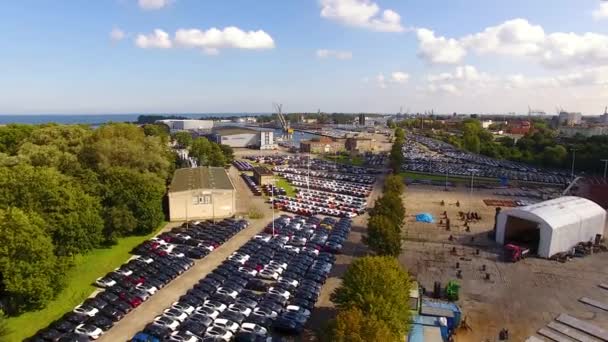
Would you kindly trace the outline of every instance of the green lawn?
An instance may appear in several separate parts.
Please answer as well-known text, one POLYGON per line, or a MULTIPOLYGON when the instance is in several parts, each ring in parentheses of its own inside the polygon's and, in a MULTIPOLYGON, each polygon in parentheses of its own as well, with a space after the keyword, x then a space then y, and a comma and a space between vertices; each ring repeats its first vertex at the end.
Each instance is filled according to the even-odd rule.
POLYGON ((358 155, 354 156, 344 155, 328 155, 323 157, 327 160, 333 161, 337 163, 346 164, 357 166, 361 166, 365 163, 364 158, 358 155))
MULTIPOLYGON (((429 180, 445 182, 445 175, 430 174, 413 172, 401 172, 400 175, 406 178, 420 180, 429 180)), ((457 183, 463 183, 470 184, 471 176, 460 176, 448 175, 448 182, 457 183)), ((499 183, 498 179, 487 178, 481 177, 475 177, 474 180, 475 183, 499 183)))
MULTIPOLYGON (((117 245, 103 249, 97 249, 85 255, 78 256, 75 261, 75 266, 69 270, 66 276, 68 280, 66 288, 44 309, 38 311, 25 313, 17 317, 9 318, 7 322, 11 334, 7 337, 7 341, 21 341, 25 338, 30 336, 40 329, 64 315, 89 296, 97 288, 91 285, 98 277, 102 276, 117 267, 124 262, 131 256, 129 252, 142 241, 155 235, 155 232, 147 236, 137 236, 120 239, 117 245)), ((165 221, 156 231, 167 225, 165 221)))
POLYGON ((277 176, 276 187, 277 187, 285 189, 286 193, 287 196, 291 197, 295 196, 296 191, 294 187, 285 179, 277 176))

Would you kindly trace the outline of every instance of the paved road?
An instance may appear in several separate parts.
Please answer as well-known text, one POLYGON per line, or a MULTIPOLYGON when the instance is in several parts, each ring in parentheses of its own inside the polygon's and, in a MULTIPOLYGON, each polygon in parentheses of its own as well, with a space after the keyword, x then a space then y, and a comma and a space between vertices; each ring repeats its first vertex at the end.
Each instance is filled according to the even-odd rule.
POLYGON ((104 342, 118 342, 127 341, 143 328, 165 309, 175 302, 202 278, 212 271, 224 261, 228 256, 261 231, 270 220, 270 218, 262 220, 250 220, 250 226, 236 235, 224 244, 212 252, 205 258, 197 261, 193 267, 171 282, 167 286, 160 290, 147 301, 142 304, 127 315, 98 340, 104 342))

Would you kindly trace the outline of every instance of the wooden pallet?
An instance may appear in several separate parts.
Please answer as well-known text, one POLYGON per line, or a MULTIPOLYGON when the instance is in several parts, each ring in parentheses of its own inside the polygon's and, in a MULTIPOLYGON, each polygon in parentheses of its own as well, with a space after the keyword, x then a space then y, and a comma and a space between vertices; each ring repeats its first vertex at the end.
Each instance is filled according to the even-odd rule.
POLYGON ((591 299, 586 297, 583 297, 578 300, 581 302, 592 306, 603 310, 608 311, 608 304, 591 299))
POLYGON ((556 331, 577 341, 582 342, 599 342, 599 340, 577 330, 560 323, 552 321, 547 326, 547 327, 556 331))
POLYGON ((584 332, 590 335, 598 338, 603 341, 608 341, 608 331, 602 328, 596 326, 592 324, 578 319, 571 316, 567 314, 560 314, 555 320, 559 322, 579 330, 584 332))
POLYGON ((538 330, 538 334, 539 334, 552 340, 552 341, 559 342, 575 342, 575 341, 558 333, 554 331, 549 329, 541 328, 542 329, 538 330))

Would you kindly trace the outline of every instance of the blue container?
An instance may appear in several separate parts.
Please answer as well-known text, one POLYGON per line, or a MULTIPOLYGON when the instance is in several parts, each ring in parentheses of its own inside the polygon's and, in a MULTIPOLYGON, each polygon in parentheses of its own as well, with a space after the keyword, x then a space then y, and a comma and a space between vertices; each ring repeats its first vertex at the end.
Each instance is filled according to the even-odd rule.
POLYGON ((443 317, 447 318, 448 327, 449 331, 453 331, 459 326, 461 319, 462 314, 460 308, 455 303, 435 300, 427 299, 426 298, 422 300, 421 311, 421 315, 428 316, 439 317, 443 317))

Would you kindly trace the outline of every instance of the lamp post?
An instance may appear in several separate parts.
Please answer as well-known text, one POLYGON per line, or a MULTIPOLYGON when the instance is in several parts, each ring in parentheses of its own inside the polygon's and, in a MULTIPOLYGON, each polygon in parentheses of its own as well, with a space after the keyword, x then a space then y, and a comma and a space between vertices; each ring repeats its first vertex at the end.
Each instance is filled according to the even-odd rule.
POLYGON ((604 162, 604 167, 603 178, 605 182, 606 180, 608 168, 608 159, 601 159, 602 162, 604 162))
POLYGON ((446 163, 445 166, 446 171, 445 172, 445 182, 444 191, 448 191, 447 187, 448 185, 448 172, 449 170, 448 165, 450 165, 446 163))
POLYGON ((470 203, 472 206, 472 198, 473 190, 474 178, 475 172, 480 171, 477 169, 468 169, 469 172, 471 172, 470 192, 470 203))
POLYGON ((271 196, 272 214, 272 235, 274 238, 275 234, 275 212, 274 193, 274 184, 276 179, 273 176, 273 180, 271 184, 271 196))

